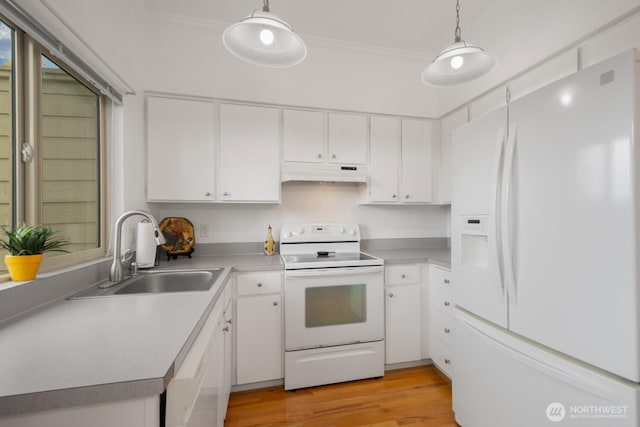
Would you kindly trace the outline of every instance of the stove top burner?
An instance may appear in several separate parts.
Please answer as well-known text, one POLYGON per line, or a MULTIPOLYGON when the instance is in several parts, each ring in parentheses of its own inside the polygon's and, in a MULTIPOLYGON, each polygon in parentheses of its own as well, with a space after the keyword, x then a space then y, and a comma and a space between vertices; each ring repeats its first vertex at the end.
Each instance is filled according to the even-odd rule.
POLYGON ((371 266, 378 266, 383 265, 383 260, 360 252, 360 232, 358 224, 352 223, 333 223, 331 224, 283 224, 281 230, 280 251, 286 270, 371 266))
POLYGON ((317 253, 303 254, 296 254, 282 255, 285 265, 285 269, 325 268, 340 267, 351 267, 375 265, 383 265, 383 260, 364 253, 340 253, 325 251, 318 251, 317 253), (328 255, 321 254, 328 252, 328 255))

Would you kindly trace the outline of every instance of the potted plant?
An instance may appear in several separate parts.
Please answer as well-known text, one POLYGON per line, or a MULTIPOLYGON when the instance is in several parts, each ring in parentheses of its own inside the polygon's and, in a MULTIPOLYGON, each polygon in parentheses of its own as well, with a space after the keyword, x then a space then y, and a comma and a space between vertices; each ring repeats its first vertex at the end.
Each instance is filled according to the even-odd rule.
POLYGON ((69 252, 62 248, 69 243, 66 239, 56 237, 54 232, 50 227, 21 225, 13 231, 2 229, 4 236, 0 236, 0 249, 6 250, 8 253, 5 257, 5 261, 11 277, 12 281, 20 281, 33 280, 36 275, 43 257, 43 254, 47 252, 69 252))

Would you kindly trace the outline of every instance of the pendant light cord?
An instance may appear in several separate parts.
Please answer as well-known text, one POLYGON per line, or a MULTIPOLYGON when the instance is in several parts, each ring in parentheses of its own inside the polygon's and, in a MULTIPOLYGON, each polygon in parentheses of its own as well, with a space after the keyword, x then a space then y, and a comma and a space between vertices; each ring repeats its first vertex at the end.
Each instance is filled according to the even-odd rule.
POLYGON ((263 0, 263 12, 270 12, 269 5, 269 0, 263 0))
MULTIPOLYGON (((460 20, 460 9, 459 0, 457 0, 456 3, 456 20, 455 39, 455 43, 457 43, 461 41, 461 29, 459 24, 460 20)), ((268 3, 268 0, 264 0, 267 1, 268 3)))

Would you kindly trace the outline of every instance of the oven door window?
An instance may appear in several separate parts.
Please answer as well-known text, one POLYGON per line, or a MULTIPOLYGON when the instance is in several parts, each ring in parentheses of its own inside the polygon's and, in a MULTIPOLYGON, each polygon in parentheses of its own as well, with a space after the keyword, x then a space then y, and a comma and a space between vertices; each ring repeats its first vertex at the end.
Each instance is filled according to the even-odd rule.
POLYGON ((305 326, 308 328, 337 325, 360 323, 366 322, 366 284, 351 284, 348 285, 313 287, 305 289, 305 326))

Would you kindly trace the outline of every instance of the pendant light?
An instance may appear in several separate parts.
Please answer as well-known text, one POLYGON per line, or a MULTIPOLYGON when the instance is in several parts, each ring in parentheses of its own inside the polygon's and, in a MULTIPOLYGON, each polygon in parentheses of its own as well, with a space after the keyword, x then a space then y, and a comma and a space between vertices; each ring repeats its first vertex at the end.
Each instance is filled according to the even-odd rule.
POLYGON ((472 44, 468 43, 461 39, 461 31, 459 23, 460 19, 460 9, 459 0, 456 1, 456 21, 455 38, 454 43, 443 50, 422 73, 422 81, 427 84, 434 86, 442 87, 451 86, 467 82, 477 78, 487 73, 495 66, 496 62, 495 58, 483 49, 472 44))
POLYGON ((307 50, 304 41, 296 34, 292 30, 291 26, 284 20, 270 12, 268 0, 264 0, 263 11, 257 9, 250 15, 227 28, 223 35, 223 43, 227 50, 240 59, 253 64, 268 67, 286 67, 298 64, 306 57, 307 50))

